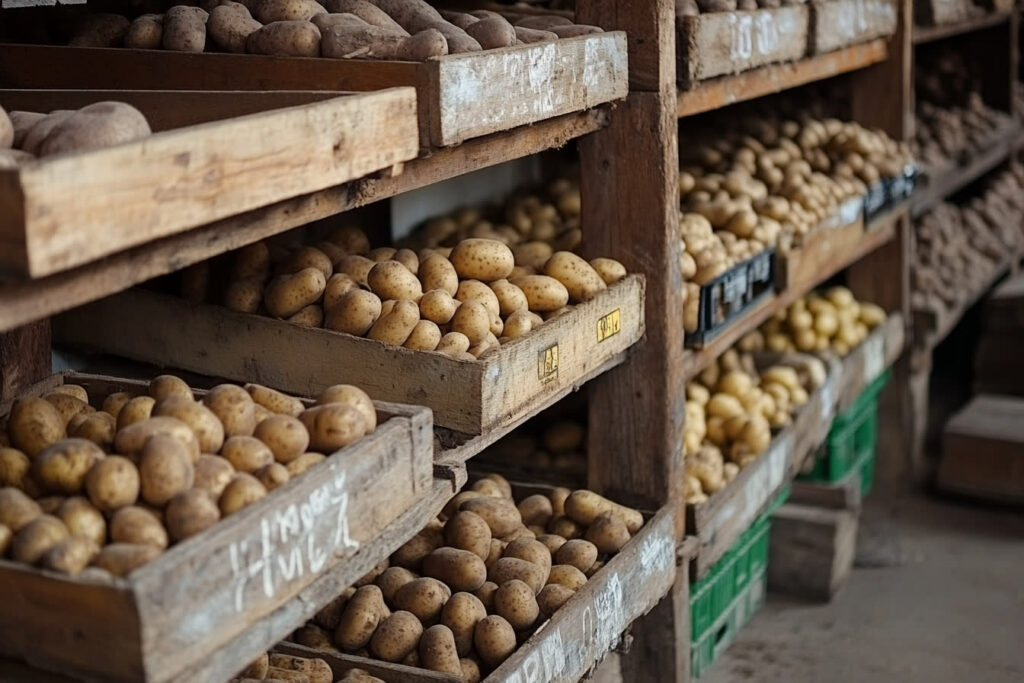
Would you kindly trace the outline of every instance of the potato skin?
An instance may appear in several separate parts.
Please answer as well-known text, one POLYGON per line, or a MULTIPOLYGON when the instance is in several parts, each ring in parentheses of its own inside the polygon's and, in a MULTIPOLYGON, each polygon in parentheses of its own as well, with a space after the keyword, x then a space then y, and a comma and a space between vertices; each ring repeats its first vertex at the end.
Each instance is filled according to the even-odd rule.
POLYGON ((574 591, 577 591, 585 585, 587 578, 585 574, 575 567, 570 565, 554 565, 551 569, 548 577, 547 582, 561 585, 574 591))
POLYGON ((459 283, 458 275, 452 263, 446 258, 437 254, 432 254, 425 259, 421 261, 418 274, 421 282, 423 291, 440 290, 446 293, 451 297, 455 296, 459 283))
POLYGON ((177 494, 192 487, 194 480, 194 467, 186 447, 177 439, 167 435, 158 434, 149 438, 143 447, 139 462, 139 476, 141 484, 140 490, 142 499, 153 506, 161 507, 177 494))
POLYGON ((30 470, 31 462, 27 455, 16 448, 0 447, 0 487, 11 486, 16 488, 23 489, 30 470))
POLYGON ((442 581, 454 591, 472 592, 482 586, 487 578, 487 570, 482 558, 469 551, 448 547, 443 547, 435 550, 426 557, 423 562, 423 570, 425 575, 442 581))
POLYGON ((491 667, 496 667, 507 658, 515 650, 516 644, 515 631, 508 621, 497 615, 491 615, 477 622, 474 634, 474 642, 477 652, 484 663, 491 667))
POLYGON ((592 567, 597 560, 598 554, 598 548, 590 540, 574 539, 562 545, 556 552, 553 559, 558 564, 570 565, 585 573, 592 567))
POLYGON ((56 513, 57 517, 64 523, 71 535, 87 538, 95 543, 99 547, 105 543, 107 534, 107 524, 102 514, 84 497, 71 497, 62 502, 56 513))
POLYGON ((503 552, 503 557, 515 558, 524 560, 536 565, 546 572, 550 570, 552 563, 552 557, 546 546, 533 538, 523 537, 514 540, 508 543, 503 552))
POLYGON ((496 561, 489 572, 488 579, 499 586, 510 580, 517 579, 529 585, 535 595, 539 592, 548 580, 549 572, 531 562, 517 558, 511 558, 503 557, 496 561))
POLYGON ((227 460, 221 457, 202 453, 193 467, 194 471, 193 487, 208 492, 214 499, 218 498, 235 474, 235 470, 227 460))
POLYGON ((309 433, 310 439, 310 447, 319 452, 332 453, 359 440, 367 431, 365 421, 360 411, 349 405, 337 403, 331 403, 307 409, 298 417, 309 433))
POLYGON ((525 498, 518 503, 517 508, 520 512, 520 514, 524 525, 538 525, 545 526, 550 520, 553 515, 553 510, 549 497, 539 494, 535 494, 525 498))
MULTIPOLYGON (((487 616, 487 611, 482 601, 472 593, 458 592, 453 594, 443 607, 440 622, 451 630, 459 656, 467 656, 473 648, 473 636, 476 623, 487 616)), ((483 584, 479 590, 483 589, 486 584, 483 584)))
POLYGON ((69 425, 68 436, 74 438, 81 438, 89 440, 104 449, 111 449, 116 431, 116 419, 104 411, 99 411, 86 415, 79 414, 80 420, 76 422, 74 417, 69 425))
POLYGON ((103 547, 93 561, 93 565, 107 571, 116 576, 126 576, 135 569, 151 561, 161 554, 161 549, 155 546, 144 544, 118 543, 114 542, 103 547))
POLYGON ((459 511, 445 522, 444 533, 445 542, 451 547, 472 552, 485 561, 489 555, 492 536, 491 531, 484 519, 470 511, 459 511))
POLYGON ((550 312, 558 310, 566 306, 569 301, 569 293, 566 287, 556 279, 546 275, 526 275, 512 280, 512 282, 522 290, 527 299, 530 311, 539 312, 550 312))
POLYGON ((42 558, 42 566, 47 569, 73 575, 78 574, 88 565, 99 551, 99 547, 96 542, 91 539, 80 536, 71 536, 50 548, 42 558))
POLYGON ((198 438, 188 425, 177 418, 162 416, 153 417, 118 430, 114 442, 114 449, 117 453, 131 457, 141 453, 146 442, 155 435, 166 435, 176 438, 185 446, 191 461, 195 462, 200 454, 200 448, 198 438))
POLYGON ((46 491, 71 495, 82 491, 88 471, 95 464, 104 459, 105 455, 97 445, 85 439, 65 439, 49 446, 35 457, 32 463, 31 471, 33 480, 46 491))
POLYGON ((16 401, 12 407, 7 424, 12 446, 33 458, 50 445, 59 441, 65 437, 65 422, 56 407, 46 400, 39 398, 24 398, 16 401))
POLYGON ((461 676, 462 671, 453 632, 445 625, 437 624, 424 631, 419 642, 419 651, 420 665, 425 669, 461 676))
POLYGON ((254 432, 254 436, 268 446, 276 461, 287 465, 306 452, 310 444, 310 434, 305 425, 298 418, 287 415, 274 415, 260 422, 254 432))
POLYGON ((220 511, 212 496, 204 490, 193 488, 176 494, 168 503, 165 512, 167 529, 171 537, 178 542, 197 534, 216 524, 220 517, 220 511))
POLYGON ((273 413, 297 417, 306 407, 300 400, 273 389, 257 384, 250 383, 243 387, 252 398, 255 403, 262 406, 273 413))
POLYGON ((494 610, 507 621, 515 630, 524 630, 530 628, 536 621, 540 612, 533 589, 521 580, 513 579, 500 585, 494 596, 494 610))
POLYGON ((451 595, 451 591, 444 583, 433 578, 424 577, 411 581, 400 588, 394 595, 393 604, 396 609, 403 610, 410 612, 424 622, 434 621, 440 616, 442 608, 451 595))
POLYGON ((571 301, 578 302, 590 300, 598 293, 607 288, 605 282, 593 267, 586 261, 577 255, 567 251, 559 251, 552 255, 544 267, 544 274, 554 278, 560 282, 566 287, 571 301))
POLYGON ((13 532, 17 532, 23 527, 44 513, 39 504, 19 489, 12 487, 5 487, 0 490, 0 524, 8 528, 13 532))
POLYGON ((275 462, 274 454, 269 447, 257 438, 249 436, 233 436, 226 440, 221 450, 221 456, 227 460, 237 471, 249 473, 253 473, 275 462))
POLYGON ((472 512, 481 517, 487 524, 493 536, 498 537, 503 537, 515 531, 522 525, 522 520, 517 508, 509 501, 492 498, 475 498, 464 501, 458 509, 472 512))
POLYGON ((169 397, 157 401, 151 414, 155 417, 171 417, 179 419, 190 427, 198 439, 201 452, 212 453, 219 452, 223 444, 225 436, 223 425, 214 413, 202 404, 188 398, 176 397, 169 397))
POLYGON ((168 546, 168 538, 167 531, 154 514, 143 508, 136 506, 128 506, 117 511, 110 520, 110 540, 115 543, 123 543, 151 545, 162 550, 168 546))
POLYGON ((15 534, 11 548, 11 556, 14 560, 27 564, 35 564, 51 549, 68 538, 70 534, 64 524, 56 517, 49 515, 40 515, 22 527, 15 534))
POLYGON ((387 603, 391 603, 396 592, 403 586, 411 581, 416 579, 417 575, 405 568, 401 567, 387 567, 375 580, 375 582, 381 590, 384 599, 387 603))
POLYGON ((165 12, 163 21, 162 44, 163 48, 167 50, 189 52, 203 52, 205 48, 207 31, 206 26, 209 14, 199 7, 173 6, 165 12))
POLYGON ((585 490, 576 490, 565 499, 565 509, 566 515, 581 525, 588 526, 603 512, 611 512, 622 519, 630 533, 636 533, 643 524, 643 517, 638 511, 617 504, 593 492, 585 490))
POLYGON ((124 44, 125 48, 142 49, 159 49, 162 43, 163 25, 163 16, 154 14, 145 14, 138 17, 131 22, 124 37, 124 44))
POLYGON ((152 396, 138 396, 129 399, 116 409, 117 413, 116 418, 117 422, 116 426, 117 432, 132 424, 144 421, 150 418, 156 401, 152 396))
POLYGON ((568 601, 576 592, 560 584, 547 584, 537 596, 537 602, 541 612, 546 617, 550 617, 568 601))
POLYGON ((255 404, 252 398, 246 390, 236 385, 222 384, 212 388, 203 399, 204 404, 222 423, 225 437, 240 436, 251 436, 256 426, 256 417, 255 404))
POLYGON ((397 261, 384 261, 374 265, 368 274, 367 281, 372 292, 376 294, 383 300, 408 300, 417 302, 423 297, 423 289, 419 280, 408 268, 397 261))
POLYGON ((154 400, 159 401, 174 396, 194 400, 194 395, 191 388, 186 382, 177 376, 165 374, 156 377, 151 380, 148 387, 148 393, 154 400))
MULTIPOLYGON (((319 29, 309 21, 277 21, 267 24, 250 34, 246 41, 246 51, 250 53, 290 57, 316 57, 320 55, 320 45, 321 35, 319 29)), ((304 296, 313 298, 292 311, 293 313, 319 298, 327 284, 322 273, 313 268, 305 271, 316 271, 320 280, 315 280, 307 272, 308 286, 303 288, 304 296), (317 285, 319 290, 314 297, 311 292, 316 288, 311 285, 317 285)), ((289 299, 283 295, 281 301, 289 299)), ((293 305, 299 299, 292 299, 293 305)), ((271 305, 268 299, 268 311, 271 305)))
POLYGON ((503 243, 492 239, 471 238, 463 240, 456 245, 451 252, 450 259, 460 279, 474 279, 487 283, 506 278, 510 275, 515 264, 511 249, 503 243))
POLYGON ((321 392, 317 399, 318 404, 340 403, 348 405, 358 410, 364 419, 367 428, 366 433, 373 432, 377 424, 377 414, 372 400, 368 394, 360 388, 350 384, 339 384, 329 387, 321 392))
POLYGON ((422 624, 416 616, 406 611, 400 610, 393 613, 381 622, 371 637, 370 650, 377 657, 385 661, 398 662, 402 660, 411 652, 416 649, 423 631, 422 624))
POLYGON ((338 647, 351 652, 367 646, 379 624, 387 615, 388 611, 379 588, 373 584, 358 588, 345 607, 334 633, 334 640, 338 647))
POLYGON ((218 505, 223 518, 259 500, 267 494, 266 490, 260 482, 250 474, 242 473, 236 473, 221 494, 218 500, 218 505))
MULTIPOLYGON (((616 553, 630 540, 630 534, 624 521, 614 512, 609 511, 601 514, 593 521, 584 534, 584 538, 595 546, 597 551, 603 554, 616 553)), ((586 570, 581 568, 582 572, 586 570)))

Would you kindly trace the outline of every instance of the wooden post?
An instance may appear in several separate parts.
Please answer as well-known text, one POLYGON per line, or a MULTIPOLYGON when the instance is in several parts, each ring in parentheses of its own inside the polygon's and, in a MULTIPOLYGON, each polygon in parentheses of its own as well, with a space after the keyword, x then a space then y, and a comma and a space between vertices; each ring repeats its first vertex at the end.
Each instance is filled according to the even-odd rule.
POLYGON ((45 319, 0 334, 0 406, 13 399, 28 386, 43 379, 51 373, 51 341, 49 320, 45 319))

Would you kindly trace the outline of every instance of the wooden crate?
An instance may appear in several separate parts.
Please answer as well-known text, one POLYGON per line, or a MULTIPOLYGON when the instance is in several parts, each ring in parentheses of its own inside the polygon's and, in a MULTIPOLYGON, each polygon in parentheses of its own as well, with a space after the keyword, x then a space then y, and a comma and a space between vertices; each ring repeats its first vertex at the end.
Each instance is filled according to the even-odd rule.
POLYGON ((54 336, 64 342, 158 364, 236 380, 256 381, 298 395, 315 395, 325 387, 344 380, 361 386, 375 399, 425 405, 433 410, 435 424, 468 434, 480 434, 506 426, 529 416, 622 360, 622 354, 642 337, 644 330, 644 278, 634 274, 537 329, 477 361, 457 360, 440 353, 415 351, 324 329, 310 329, 261 315, 239 313, 217 305, 197 305, 182 299, 135 289, 71 311, 54 320, 54 336))
POLYGON ((441 57, 421 63, 412 62, 279 57, 211 53, 193 54, 166 51, 38 46, 0 45, 0 82, 17 87, 200 90, 374 90, 397 86, 416 87, 422 144, 440 147, 588 108, 625 97, 628 91, 628 70, 625 32, 615 31, 543 43, 441 57))
POLYGON ((827 602, 844 586, 851 572, 855 556, 859 513, 853 510, 817 507, 800 504, 786 503, 772 515, 772 528, 768 569, 768 584, 769 590, 816 601, 827 602))
POLYGON ((777 291, 784 291, 818 280, 822 272, 834 272, 840 263, 856 251, 865 234, 865 227, 862 214, 858 213, 853 216, 836 217, 834 226, 822 226, 804 236, 803 243, 786 254, 778 256, 775 284, 777 291))
POLYGON ((1018 504, 1024 503, 1024 400, 1018 397, 991 395, 979 395, 945 425, 942 437, 942 456, 937 476, 937 487, 944 491, 978 498, 1018 504))
MULTIPOLYGON (((23 659, 36 666, 76 676, 113 681, 179 681, 221 683, 312 615, 319 608, 419 530, 461 484, 457 472, 445 480, 433 480, 430 411, 417 407, 376 403, 381 421, 375 433, 340 451, 281 488, 202 533, 168 549, 164 554, 124 578, 71 577, 0 559, 0 634, 0 654, 23 659)), ((95 393, 132 389, 145 391, 145 382, 71 373, 52 377, 28 392, 38 395, 63 382, 80 384, 95 393)))
POLYGON ((809 54, 819 54, 836 50, 852 45, 867 42, 875 38, 892 36, 895 32, 897 25, 897 2, 893 0, 819 0, 810 4, 809 54))
POLYGON ((974 6, 970 0, 924 0, 914 3, 914 13, 915 23, 922 26, 933 26, 957 23, 983 13, 981 9, 974 6))
POLYGON ((804 5, 747 11, 705 13, 695 17, 683 17, 677 21, 677 79, 683 86, 690 87, 702 80, 737 73, 769 64, 795 60, 805 56, 808 45, 809 9, 804 5))
MULTIPOLYGON (((60 272, 139 245, 262 206, 340 184, 415 158, 419 146, 413 88, 395 88, 366 94, 316 93, 212 93, 128 92, 32 92, 0 91, 0 102, 7 109, 51 110, 113 99, 135 103, 149 119, 155 135, 109 148, 39 159, 0 173, 0 272, 36 278, 60 272)), ((105 75, 118 79, 118 72, 112 68, 105 75)))
MULTIPOLYGON (((500 666, 483 679, 484 683, 531 683, 537 681, 548 683, 574 683, 580 680, 617 645, 624 631, 633 621, 653 608, 670 590, 676 576, 676 552, 674 514, 670 508, 663 508, 646 522, 627 544, 545 623, 500 666)), ((283 642, 276 650, 305 657, 318 657, 328 661, 337 676, 352 668, 362 668, 389 683, 458 683, 462 678, 412 667, 338 653, 330 653, 283 642)))

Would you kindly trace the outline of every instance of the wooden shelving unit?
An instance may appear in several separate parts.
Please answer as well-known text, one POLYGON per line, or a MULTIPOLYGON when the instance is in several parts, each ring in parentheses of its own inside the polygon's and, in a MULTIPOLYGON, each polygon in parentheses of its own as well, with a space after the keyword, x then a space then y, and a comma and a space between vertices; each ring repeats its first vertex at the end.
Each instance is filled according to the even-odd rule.
POLYGON ((1007 12, 998 12, 982 16, 962 22, 932 26, 915 26, 913 30, 913 44, 922 44, 973 32, 1000 25, 1010 20, 1013 13, 1007 12))

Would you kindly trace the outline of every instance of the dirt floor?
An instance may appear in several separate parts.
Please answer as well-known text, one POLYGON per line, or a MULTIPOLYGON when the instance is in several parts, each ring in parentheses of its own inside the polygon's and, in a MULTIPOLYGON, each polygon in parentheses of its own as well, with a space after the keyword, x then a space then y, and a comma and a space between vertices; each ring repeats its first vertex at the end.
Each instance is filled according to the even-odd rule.
POLYGON ((968 503, 907 495, 887 498, 869 497, 861 521, 856 568, 848 584, 829 605, 815 605, 770 594, 767 603, 700 683, 780 682, 791 683, 965 683, 1019 683, 1024 680, 1024 511, 992 508, 968 503))

